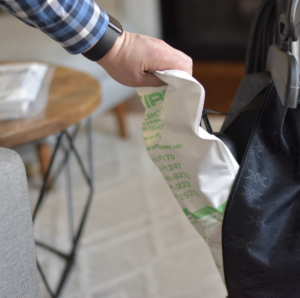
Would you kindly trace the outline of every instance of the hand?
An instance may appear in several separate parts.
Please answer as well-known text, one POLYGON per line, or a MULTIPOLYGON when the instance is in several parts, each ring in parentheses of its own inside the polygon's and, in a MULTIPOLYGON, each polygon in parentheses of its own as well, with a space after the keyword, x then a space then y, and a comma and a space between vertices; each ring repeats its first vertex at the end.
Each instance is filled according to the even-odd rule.
POLYGON ((125 31, 121 36, 119 36, 111 50, 101 59, 97 63, 103 67, 111 77, 121 84, 132 87, 158 87, 158 86, 166 85, 152 73, 156 70, 166 70, 173 69, 187 71, 191 76, 193 64, 192 59, 181 52, 173 48, 161 40, 142 35, 134 34, 125 31))

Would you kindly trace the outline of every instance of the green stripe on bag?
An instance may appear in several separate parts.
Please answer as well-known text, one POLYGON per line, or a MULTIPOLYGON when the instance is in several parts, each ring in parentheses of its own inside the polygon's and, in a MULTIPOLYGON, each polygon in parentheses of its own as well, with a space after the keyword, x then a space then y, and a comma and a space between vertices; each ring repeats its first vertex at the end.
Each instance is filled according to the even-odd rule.
POLYGON ((196 211, 192 213, 189 212, 186 208, 184 209, 183 210, 186 216, 192 215, 195 219, 200 219, 206 216, 217 212, 220 213, 224 214, 226 208, 227 202, 225 202, 217 208, 216 209, 212 207, 205 207, 196 211))

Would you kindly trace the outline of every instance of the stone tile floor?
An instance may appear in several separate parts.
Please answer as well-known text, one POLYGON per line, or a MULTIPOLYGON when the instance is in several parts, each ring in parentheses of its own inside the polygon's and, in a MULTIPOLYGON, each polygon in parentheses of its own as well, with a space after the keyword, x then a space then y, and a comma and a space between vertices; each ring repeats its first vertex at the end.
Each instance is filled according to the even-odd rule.
MULTIPOLYGON (((158 170, 148 156, 144 147, 141 130, 142 115, 133 113, 128 116, 129 139, 123 140, 118 137, 116 121, 110 113, 94 120, 93 127, 95 182, 95 194, 75 264, 66 285, 60 298, 224 298, 226 294, 225 288, 214 266, 213 260, 205 243, 190 224, 176 202, 158 170)), ((69 232, 68 228, 66 192, 64 174, 57 185, 48 194, 41 211, 38 215, 35 227, 36 238, 68 250, 69 244, 69 232)), ((53 287, 56 283, 63 263, 60 259, 43 250, 38 247, 37 255, 53 287)), ((74 206, 76 218, 80 214, 87 191, 76 163, 72 160, 74 206)), ((82 155, 87 155, 85 132, 81 130, 76 143, 82 155)), ((32 206, 36 200, 38 189, 33 182, 29 180, 29 188, 32 206)), ((41 298, 50 298, 41 282, 41 298)), ((218 121, 214 121, 214 125, 219 125, 218 121)))

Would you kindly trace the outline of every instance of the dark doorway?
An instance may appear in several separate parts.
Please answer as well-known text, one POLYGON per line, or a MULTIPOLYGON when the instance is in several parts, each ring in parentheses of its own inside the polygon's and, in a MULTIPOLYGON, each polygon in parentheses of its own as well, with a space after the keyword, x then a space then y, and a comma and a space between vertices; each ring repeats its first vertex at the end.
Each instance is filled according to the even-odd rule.
POLYGON ((161 0, 163 32, 164 40, 168 43, 186 53, 196 60, 244 60, 246 51, 246 47, 252 19, 257 8, 262 0, 161 0))

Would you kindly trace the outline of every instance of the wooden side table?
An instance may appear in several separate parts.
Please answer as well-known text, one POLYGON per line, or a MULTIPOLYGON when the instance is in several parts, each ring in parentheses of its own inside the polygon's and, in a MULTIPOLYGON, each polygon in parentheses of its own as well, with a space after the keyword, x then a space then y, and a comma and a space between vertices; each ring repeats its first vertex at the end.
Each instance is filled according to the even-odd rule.
POLYGON ((76 71, 60 67, 57 67, 54 74, 50 88, 47 107, 43 118, 25 119, 10 121, 1 121, 0 130, 0 146, 8 148, 24 144, 41 139, 47 136, 63 131, 68 127, 75 124, 88 117, 96 110, 100 103, 100 88, 97 80, 86 74, 76 71))
POLYGON ((45 117, 37 117, 30 119, 26 119, 0 122, 0 147, 4 147, 9 148, 42 139, 50 135, 56 134, 56 141, 49 165, 44 178, 43 183, 38 200, 33 212, 33 221, 34 221, 43 201, 48 179, 59 150, 63 151, 64 156, 63 160, 54 176, 54 180, 58 177, 64 167, 67 169, 67 182, 69 214, 70 228, 72 232, 72 247, 69 253, 65 253, 56 248, 40 242, 36 240, 36 244, 51 252, 56 254, 65 259, 66 264, 57 288, 54 292, 50 287, 41 267, 37 259, 37 265, 42 278, 52 298, 53 297, 58 297, 69 273, 75 258, 75 254, 92 199, 93 191, 93 174, 91 120, 89 116, 96 110, 100 103, 100 88, 98 82, 93 78, 86 74, 76 71, 60 67, 56 67, 49 92, 49 98, 45 113, 45 117), (71 154, 74 154, 89 188, 89 192, 83 212, 76 231, 73 218, 71 180, 69 158, 71 154), (89 169, 87 170, 84 166, 74 143, 81 121, 88 118, 87 125, 87 129, 89 160, 89 169), (66 128, 75 125, 74 131, 71 134, 66 128))

